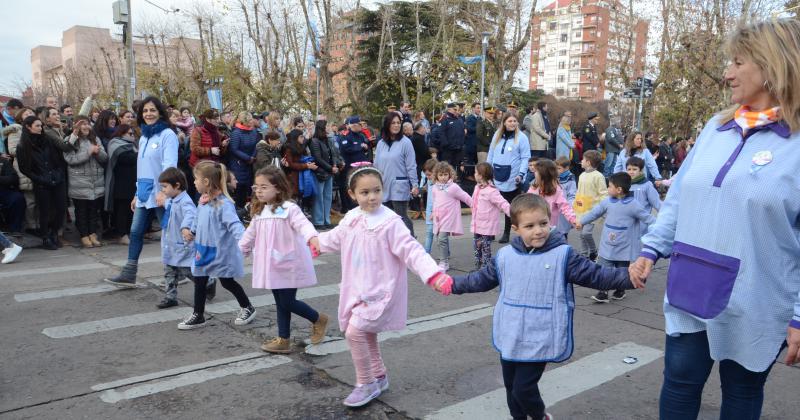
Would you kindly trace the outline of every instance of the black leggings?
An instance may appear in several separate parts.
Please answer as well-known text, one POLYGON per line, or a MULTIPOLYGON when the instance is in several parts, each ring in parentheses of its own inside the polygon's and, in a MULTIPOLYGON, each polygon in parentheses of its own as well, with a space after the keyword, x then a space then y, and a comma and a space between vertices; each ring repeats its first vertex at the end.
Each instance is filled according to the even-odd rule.
MULTIPOLYGON (((508 192, 501 192, 501 196, 510 204, 514 198, 521 194, 518 188, 508 192)), ((511 220, 509 216, 505 216, 504 235, 509 235, 511 227, 511 220)))
POLYGON ((102 208, 103 196, 94 200, 73 199, 75 210, 75 224, 81 237, 85 237, 97 233, 98 223, 100 215, 99 211, 102 208))
POLYGON ((294 313, 313 323, 317 322, 319 318, 319 313, 304 302, 296 299, 297 289, 292 287, 291 289, 273 289, 272 293, 274 297, 277 311, 277 317, 279 337, 288 339, 290 336, 290 328, 291 314, 294 313))
POLYGON ((45 237, 51 235, 55 236, 62 227, 65 216, 67 200, 65 183, 62 183, 54 187, 38 185, 34 185, 34 194, 37 208, 39 209, 39 224, 42 236, 45 237))
MULTIPOLYGON (((203 314, 205 307, 208 279, 207 275, 200 277, 194 277, 195 290, 194 297, 194 312, 198 314, 203 314)), ((245 308, 251 306, 249 299, 241 285, 232 278, 219 278, 219 282, 223 287, 234 295, 240 307, 245 308)))
POLYGON ((114 199, 113 218, 113 224, 118 234, 122 235, 122 236, 130 234, 130 230, 133 219, 133 213, 130 208, 131 199, 122 199, 116 198, 114 199))

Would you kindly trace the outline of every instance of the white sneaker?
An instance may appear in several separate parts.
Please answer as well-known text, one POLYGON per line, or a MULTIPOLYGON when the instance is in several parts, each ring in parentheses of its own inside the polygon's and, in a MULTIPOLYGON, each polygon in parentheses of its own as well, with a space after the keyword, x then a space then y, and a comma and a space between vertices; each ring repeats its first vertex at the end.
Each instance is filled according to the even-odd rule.
POLYGON ((250 323, 254 319, 256 314, 256 309, 251 306, 247 308, 241 308, 239 314, 234 321, 234 325, 245 325, 250 323))
POLYGON ((21 252, 23 249, 22 247, 14 243, 13 246, 5 249, 1 252, 5 255, 0 263, 7 264, 13 262, 21 252))
POLYGON ((447 271, 449 270, 449 262, 445 261, 441 261, 438 265, 440 269, 441 269, 446 272, 447 271))

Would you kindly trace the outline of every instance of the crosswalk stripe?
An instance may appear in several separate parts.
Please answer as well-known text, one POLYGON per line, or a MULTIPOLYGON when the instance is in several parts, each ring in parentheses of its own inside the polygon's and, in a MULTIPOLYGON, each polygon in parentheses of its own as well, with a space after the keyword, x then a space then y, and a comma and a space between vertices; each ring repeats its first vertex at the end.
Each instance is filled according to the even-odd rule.
MULTIPOLYGON (((41 333, 52 338, 68 338, 81 336, 124 328, 153 324, 184 319, 192 314, 192 308, 188 307, 182 308, 130 315, 105 319, 45 328, 41 333)), ((339 289, 338 284, 327 285, 308 288, 298 290, 298 299, 308 299, 338 294, 339 289)), ((227 313, 237 311, 241 308, 235 299, 205 306, 208 313, 227 313)), ((260 307, 274 305, 274 298, 270 293, 250 298, 253 307, 260 307)))
POLYGON ((149 381, 165 377, 172 376, 189 372, 252 359, 264 357, 266 355, 262 352, 254 352, 237 356, 209 361, 202 363, 184 366, 172 369, 124 379, 106 383, 98 384, 91 387, 92 391, 103 391, 149 381))
MULTIPOLYGON (((475 320, 491 315, 493 310, 493 306, 488 304, 482 304, 408 320, 406 329, 399 331, 392 331, 378 334, 378 341, 382 342, 390 339, 397 338, 448 327, 475 320)), ((348 350, 348 346, 346 340, 342 339, 334 339, 315 345, 310 345, 306 347, 305 352, 310 355, 321 356, 343 352, 348 350)))
POLYGON ((61 289, 49 290, 38 292, 23 293, 14 295, 14 299, 18 302, 26 302, 39 300, 59 298, 63 297, 106 292, 120 289, 111 284, 100 284, 95 286, 87 286, 61 289))
POLYGON ((241 375, 290 363, 291 359, 284 356, 270 356, 235 362, 221 366, 212 367, 180 374, 171 378, 135 386, 122 391, 118 391, 114 389, 106 390, 100 394, 100 399, 105 402, 112 403, 141 397, 171 390, 181 387, 203 383, 211 380, 233 375, 241 375))
MULTIPOLYGON (((545 372, 539 382, 539 386, 544 402, 549 406, 610 381, 617 377, 650 363, 662 356, 663 351, 629 342, 623 342, 560 367, 545 372), (621 360, 628 356, 634 356, 639 360, 634 364, 627 364, 621 360)), ((506 418, 509 414, 504 387, 444 408, 424 418, 427 420, 479 419, 498 418, 506 418)))

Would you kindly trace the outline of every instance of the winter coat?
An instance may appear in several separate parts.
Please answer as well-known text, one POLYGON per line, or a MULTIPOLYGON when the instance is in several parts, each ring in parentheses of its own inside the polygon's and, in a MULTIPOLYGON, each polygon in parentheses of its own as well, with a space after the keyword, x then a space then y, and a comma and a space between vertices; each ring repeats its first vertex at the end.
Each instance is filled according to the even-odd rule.
POLYGON ((293 191, 292 192, 294 197, 298 197, 300 193, 299 184, 300 179, 299 177, 300 173, 308 170, 307 162, 303 162, 303 157, 310 157, 310 153, 305 145, 302 146, 303 151, 302 155, 298 155, 293 148, 284 145, 283 158, 285 158, 288 163, 288 168, 283 168, 286 174, 293 191))
POLYGON ((416 132, 412 135, 411 140, 414 151, 415 159, 417 166, 417 171, 418 175, 421 172, 424 165, 427 160, 431 159, 430 151, 427 144, 425 140, 425 136, 416 132))
POLYGON ((588 123, 584 127, 581 139, 583 146, 583 152, 591 150, 597 150, 599 143, 599 137, 596 125, 588 123))
POLYGON ((471 229, 473 234, 488 235, 493 236, 497 234, 499 227, 499 213, 502 212, 509 217, 510 206, 509 202, 504 199, 497 188, 492 184, 486 184, 484 185, 476 185, 472 197, 472 212, 471 229))
POLYGON ((197 126, 191 131, 190 142, 191 155, 189 161, 190 166, 193 167, 201 160, 211 160, 215 162, 222 162, 223 156, 225 156, 227 147, 221 146, 222 138, 220 133, 220 144, 214 144, 211 134, 204 126, 197 126), (219 155, 213 155, 211 151, 212 147, 219 147, 220 151, 219 155))
POLYGON ((571 158, 571 152, 575 147, 575 143, 572 138, 572 134, 570 130, 562 125, 560 125, 557 130, 556 147, 556 158, 561 157, 571 158))
POLYGON ((367 155, 368 149, 363 148, 362 144, 370 145, 366 137, 362 132, 358 132, 348 131, 347 134, 340 138, 339 143, 339 149, 346 165, 349 166, 353 163, 367 161, 368 159, 367 155))
POLYGON ((245 256, 253 255, 252 288, 274 289, 297 288, 309 287, 316 284, 317 280, 308 243, 311 238, 319 235, 298 206, 292 202, 287 201, 278 206, 265 206, 261 213, 253 218, 238 244, 241 251, 245 256))
MULTIPOLYGON (((22 125, 14 123, 3 129, 3 133, 6 137, 8 152, 10 155, 16 157, 18 147, 22 132, 22 125)), ((20 172, 18 159, 13 159, 13 166, 19 177, 19 189, 22 191, 31 191, 33 188, 32 180, 20 172)))
POLYGON ((309 146, 310 152, 318 168, 315 172, 316 178, 320 181, 326 181, 332 174, 333 166, 339 166, 343 164, 338 150, 335 145, 333 140, 329 138, 322 139, 315 137, 312 138, 309 146))
POLYGON ((231 133, 230 142, 227 148, 227 154, 229 158, 229 167, 235 176, 238 183, 245 185, 253 185, 253 166, 250 159, 254 161, 256 154, 256 146, 261 138, 257 130, 237 124, 231 133))
POLYGON ((191 117, 180 117, 176 123, 175 126, 182 130, 186 136, 190 135, 195 127, 195 122, 194 118, 190 116, 191 117))
POLYGON ((438 128, 435 129, 433 138, 431 142, 433 146, 441 150, 460 150, 464 147, 465 141, 465 127, 464 122, 460 117, 448 112, 438 128))
POLYGON ((20 171, 25 175, 32 180, 34 187, 40 187, 51 188, 59 185, 65 182, 66 172, 66 164, 63 157, 63 152, 56 145, 54 139, 41 135, 32 136, 28 139, 21 142, 17 149, 17 158, 19 162, 20 171))
POLYGON ((10 160, 5 158, 0 157, 0 190, 7 191, 19 191, 19 177, 10 160))
POLYGON ((281 168, 281 146, 274 148, 270 147, 267 141, 261 139, 256 146, 256 160, 253 165, 254 174, 256 173, 262 168, 268 165, 272 165, 281 168))
POLYGON ((136 191, 137 156, 138 150, 134 142, 129 141, 122 138, 113 138, 108 145, 108 161, 105 173, 105 201, 104 210, 111 212, 114 208, 114 200, 118 199, 121 200, 131 201, 135 195, 136 191))
POLYGON ((402 329, 406 327, 408 291, 407 272, 409 268, 425 282, 441 271, 434 260, 425 251, 420 243, 414 239, 400 217, 384 205, 372 213, 366 213, 357 207, 349 211, 335 229, 319 234, 321 253, 341 251, 341 284, 338 314, 340 330, 345 331, 349 324, 368 333, 402 329))
POLYGON ((88 139, 79 139, 75 134, 71 134, 68 141, 77 149, 71 152, 63 154, 68 167, 68 194, 71 199, 92 200, 105 196, 105 165, 108 160, 108 155, 98 140, 96 144, 100 145, 99 152, 93 155, 91 149, 95 143, 88 139))
POLYGON ((537 110, 531 117, 531 125, 528 129, 531 150, 539 150, 537 151, 547 150, 549 141, 550 135, 545 126, 544 117, 541 111, 537 110))

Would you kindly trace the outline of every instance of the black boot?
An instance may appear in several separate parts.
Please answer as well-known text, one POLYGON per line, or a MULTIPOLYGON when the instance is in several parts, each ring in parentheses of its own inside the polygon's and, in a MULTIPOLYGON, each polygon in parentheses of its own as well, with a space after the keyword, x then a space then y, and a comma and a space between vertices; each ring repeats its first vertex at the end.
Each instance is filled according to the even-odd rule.
POLYGON ((51 235, 47 235, 43 237, 42 242, 42 248, 48 250, 56 250, 58 249, 57 245, 53 242, 50 236, 51 235))
POLYGON ((55 245, 57 249, 62 247, 63 245, 59 239, 57 233, 53 233, 50 235, 50 239, 53 244, 55 244, 55 245))

